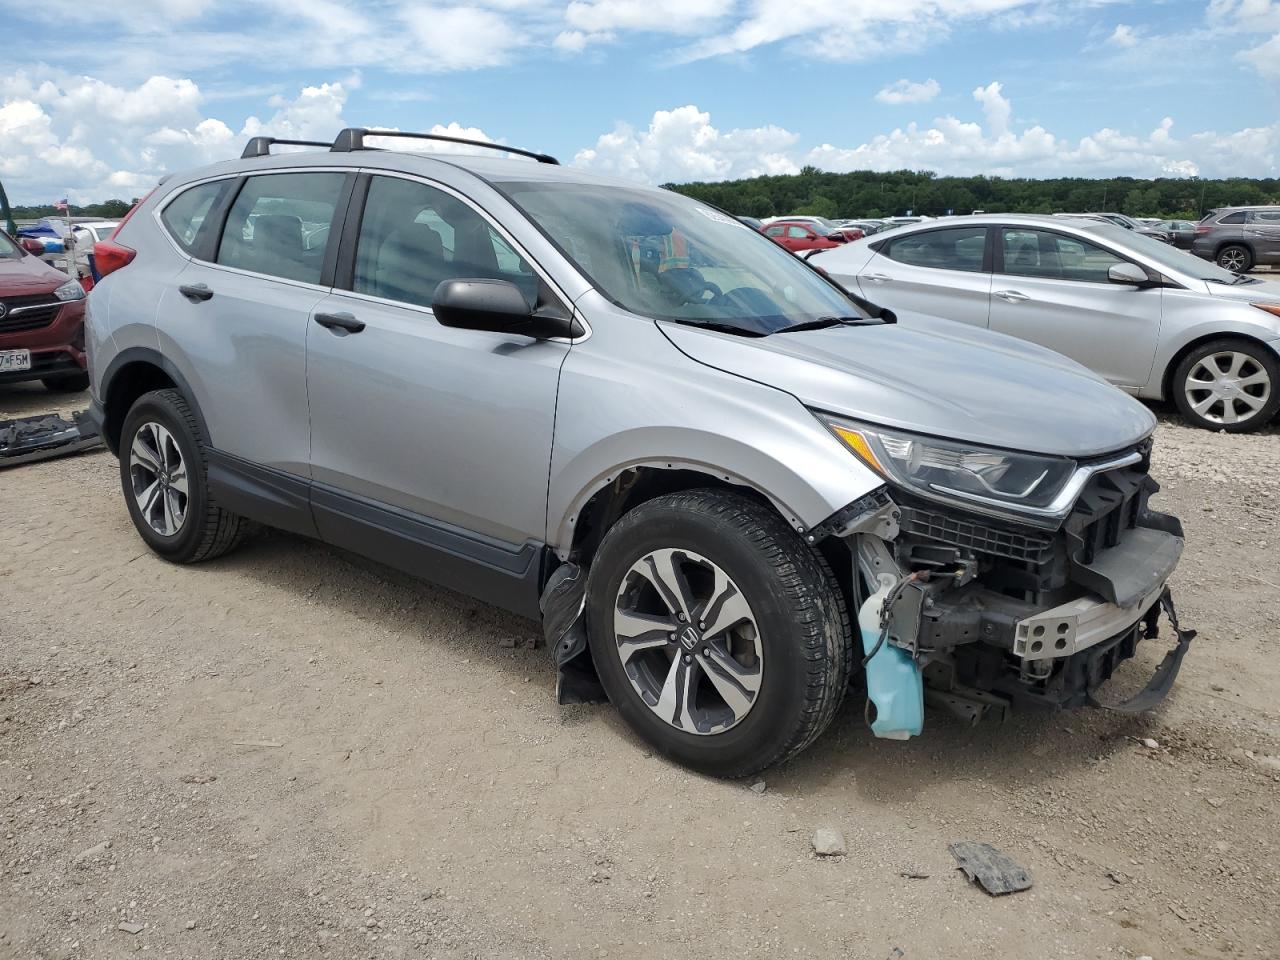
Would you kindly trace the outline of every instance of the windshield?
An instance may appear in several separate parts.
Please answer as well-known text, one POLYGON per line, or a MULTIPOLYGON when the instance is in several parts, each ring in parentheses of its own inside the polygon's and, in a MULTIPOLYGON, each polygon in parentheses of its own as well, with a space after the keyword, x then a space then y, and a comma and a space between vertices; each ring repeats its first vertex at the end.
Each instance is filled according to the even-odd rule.
POLYGON ((1153 266, 1211 282, 1232 283, 1239 281, 1242 277, 1185 251, 1148 236, 1129 231, 1112 223, 1096 221, 1082 222, 1078 225, 1107 240, 1130 247, 1153 266))
POLYGON ((509 182, 499 186, 604 296, 631 312, 658 319, 715 327, 757 336, 825 318, 864 318, 868 315, 837 288, 776 243, 729 216, 683 196, 663 190, 557 182, 509 182))
POLYGON ((20 259, 23 255, 22 249, 10 239, 6 232, 0 229, 0 259, 20 259))

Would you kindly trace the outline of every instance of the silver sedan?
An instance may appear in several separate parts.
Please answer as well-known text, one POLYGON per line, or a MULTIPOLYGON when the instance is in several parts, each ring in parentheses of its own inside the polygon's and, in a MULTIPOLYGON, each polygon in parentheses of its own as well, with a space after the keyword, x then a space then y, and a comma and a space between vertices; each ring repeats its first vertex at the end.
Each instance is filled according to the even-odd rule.
POLYGON ((809 256, 810 261, 852 291, 882 306, 960 321, 1035 342, 1081 362, 1135 397, 1172 400, 1189 421, 1209 429, 1243 432, 1263 427, 1280 410, 1280 284, 1234 274, 1170 246, 1100 221, 1026 215, 984 215, 946 218, 901 228, 809 256))

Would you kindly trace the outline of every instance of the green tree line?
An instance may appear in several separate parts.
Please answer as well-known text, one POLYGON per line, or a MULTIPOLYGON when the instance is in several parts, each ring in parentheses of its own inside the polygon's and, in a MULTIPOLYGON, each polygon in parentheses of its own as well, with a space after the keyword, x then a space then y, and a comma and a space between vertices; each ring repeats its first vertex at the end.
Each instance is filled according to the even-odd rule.
POLYGON ((796 175, 770 176, 714 183, 696 182, 663 186, 739 215, 757 217, 804 214, 832 218, 882 217, 906 215, 909 211, 917 215, 969 214, 976 210, 1006 213, 1035 213, 1117 211, 1130 215, 1197 220, 1214 207, 1280 202, 1280 179, 1129 178, 1090 179, 1078 178, 1034 179, 978 176, 944 177, 925 171, 827 173, 809 165, 796 175))
MULTIPOLYGON (((114 199, 82 206, 70 205, 69 214, 73 217, 94 217, 106 220, 117 220, 122 218, 137 201, 136 197, 133 201, 114 199)), ((12 205, 12 215, 15 220, 33 220, 45 217, 65 217, 67 212, 55 209, 52 204, 33 206, 12 205)))

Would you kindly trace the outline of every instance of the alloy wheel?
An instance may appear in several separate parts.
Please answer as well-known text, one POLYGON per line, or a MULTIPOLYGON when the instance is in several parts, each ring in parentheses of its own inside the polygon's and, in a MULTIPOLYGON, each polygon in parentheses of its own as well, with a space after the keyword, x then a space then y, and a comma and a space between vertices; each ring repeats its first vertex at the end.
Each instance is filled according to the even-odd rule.
POLYGON ((156 532, 167 537, 175 536, 181 529, 185 519, 188 503, 188 475, 181 451, 172 433, 159 422, 149 421, 142 424, 134 434, 129 454, 129 470, 134 498, 143 520, 156 532))
POLYGON ((1242 248, 1232 247, 1220 252, 1218 259, 1218 265, 1234 273, 1241 273, 1247 265, 1247 254, 1242 248))
POLYGON ((759 699, 763 670, 761 641, 756 619, 743 593, 717 564, 689 550, 659 549, 645 555, 631 566, 619 586, 614 613, 614 633, 618 655, 632 687, 654 713, 671 726, 687 733, 705 735, 723 732, 741 722, 759 699))
POLYGON ((1188 373, 1184 386, 1185 395, 1190 407, 1196 414, 1213 423, 1228 424, 1242 423, 1256 416, 1268 403, 1273 385, 1267 370, 1252 357, 1245 353, 1233 351, 1220 351, 1208 355, 1197 361, 1188 373))

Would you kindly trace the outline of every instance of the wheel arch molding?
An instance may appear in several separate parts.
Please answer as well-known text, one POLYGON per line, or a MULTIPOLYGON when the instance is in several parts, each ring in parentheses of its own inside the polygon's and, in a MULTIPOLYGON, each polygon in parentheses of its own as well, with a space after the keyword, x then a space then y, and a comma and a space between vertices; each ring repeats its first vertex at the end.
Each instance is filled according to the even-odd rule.
POLYGON ((720 487, 753 494, 766 502, 793 529, 802 534, 884 482, 850 454, 836 447, 828 457, 820 450, 809 456, 796 455, 790 462, 769 452, 729 438, 692 431, 666 455, 639 455, 618 461, 605 449, 617 436, 582 453, 553 474, 548 505, 548 545, 564 560, 583 539, 583 523, 594 523, 598 537, 630 508, 661 494, 698 487, 720 487), (706 455, 713 452, 718 454, 713 462, 706 455))
POLYGON ((131 347, 120 352, 109 363, 101 379, 101 389, 103 413, 103 437, 112 454, 118 455, 120 434, 129 409, 139 396, 156 389, 172 388, 181 391, 197 422, 206 443, 212 443, 206 422, 188 382, 174 364, 157 350, 147 347, 131 347))

